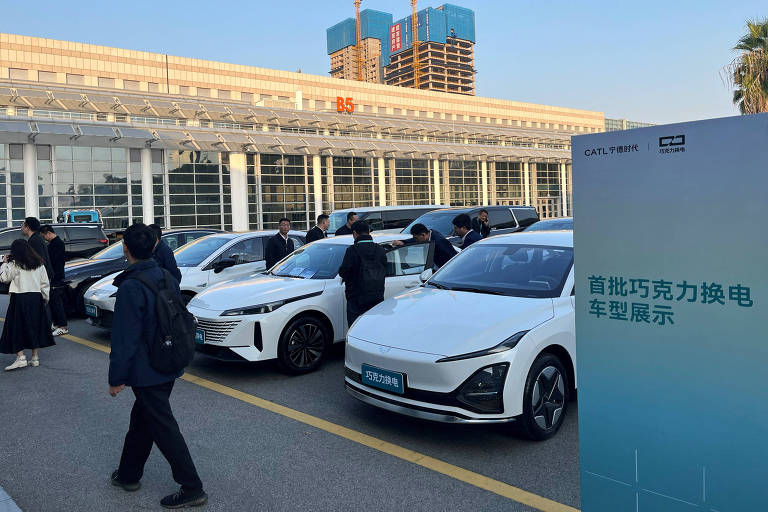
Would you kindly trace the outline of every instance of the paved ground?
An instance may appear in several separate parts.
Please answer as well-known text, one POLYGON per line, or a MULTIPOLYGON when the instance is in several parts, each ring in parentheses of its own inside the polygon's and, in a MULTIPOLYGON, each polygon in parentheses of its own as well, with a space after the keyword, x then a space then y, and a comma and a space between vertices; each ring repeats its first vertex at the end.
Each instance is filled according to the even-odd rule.
MULTIPOLYGON (((457 479, 187 381, 178 381, 171 401, 211 500, 205 510, 438 510, 529 511, 534 509, 457 479)), ((113 400, 106 391, 107 354, 67 339, 59 339, 57 346, 41 351, 41 367, 0 373, 0 484, 24 511, 92 511, 157 510, 159 498, 176 489, 167 464, 156 449, 149 458, 140 492, 128 494, 109 485, 108 476, 117 464, 133 398, 129 390, 113 400)), ((481 427, 435 424, 384 412, 356 401, 343 391, 343 352, 337 349, 329 362, 317 373, 296 377, 285 376, 271 364, 223 363, 198 355, 189 373, 400 446, 572 507, 579 507, 578 455, 576 403, 572 403, 563 428, 554 439, 541 443, 528 442, 510 426, 481 427)), ((108 333, 77 320, 70 325, 71 334, 106 346, 108 333)), ((552 503, 537 508, 554 512, 567 509, 552 503)), ((6 310, 8 296, 0 296, 0 313, 6 310)), ((6 366, 13 358, 0 354, 0 365, 6 366)))

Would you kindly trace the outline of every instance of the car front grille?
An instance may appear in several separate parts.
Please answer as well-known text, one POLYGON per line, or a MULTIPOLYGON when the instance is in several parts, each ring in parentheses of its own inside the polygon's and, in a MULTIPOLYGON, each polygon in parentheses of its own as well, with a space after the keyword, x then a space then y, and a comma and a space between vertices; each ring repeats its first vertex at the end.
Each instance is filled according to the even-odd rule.
POLYGON ((222 322, 206 320, 197 318, 197 322, 198 328, 202 329, 205 333, 205 342, 217 343, 221 343, 241 321, 228 321, 222 322))

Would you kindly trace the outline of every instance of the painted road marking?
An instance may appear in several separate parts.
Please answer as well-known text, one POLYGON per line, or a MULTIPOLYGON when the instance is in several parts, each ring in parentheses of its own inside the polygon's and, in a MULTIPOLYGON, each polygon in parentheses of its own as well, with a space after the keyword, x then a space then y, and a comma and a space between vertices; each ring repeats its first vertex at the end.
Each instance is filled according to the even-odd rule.
MULTIPOLYGON (((308 425, 417 465, 501 496, 544 512, 580 512, 575 508, 555 501, 426 455, 302 412, 191 374, 185 373, 180 379, 210 390, 308 425)), ((107 346, 71 335, 63 335, 66 339, 108 354, 110 350, 107 346)))

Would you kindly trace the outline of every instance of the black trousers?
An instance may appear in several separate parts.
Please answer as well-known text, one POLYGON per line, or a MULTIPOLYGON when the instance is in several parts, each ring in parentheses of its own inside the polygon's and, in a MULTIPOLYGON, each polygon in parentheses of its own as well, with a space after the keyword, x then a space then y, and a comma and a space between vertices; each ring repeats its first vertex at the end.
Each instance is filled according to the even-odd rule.
POLYGON ((153 443, 157 446, 171 467, 174 480, 186 489, 202 489, 202 484, 184 439, 170 407, 169 398, 175 382, 171 382, 149 387, 132 387, 133 392, 136 398, 131 413, 129 430, 126 435, 119 468, 119 475, 122 480, 128 482, 138 482, 143 475, 144 466, 150 454, 153 443))
POLYGON ((67 327, 67 319, 64 305, 65 285, 51 286, 49 305, 53 324, 57 327, 67 327))
POLYGON ((350 327, 355 320, 376 305, 383 301, 383 297, 382 299, 377 299, 373 302, 364 303, 355 299, 347 299, 347 315, 348 327, 350 327))

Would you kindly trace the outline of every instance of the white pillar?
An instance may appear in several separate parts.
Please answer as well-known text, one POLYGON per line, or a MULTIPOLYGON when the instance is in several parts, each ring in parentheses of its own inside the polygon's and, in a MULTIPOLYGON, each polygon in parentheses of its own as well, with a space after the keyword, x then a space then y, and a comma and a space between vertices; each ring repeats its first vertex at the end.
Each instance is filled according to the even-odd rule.
POLYGON ((481 163, 481 176, 482 198, 482 205, 489 205, 488 184, 488 174, 487 161, 483 160, 481 163))
POLYGON ((231 190, 232 210, 232 226, 233 231, 246 231, 249 229, 248 208, 246 158, 244 153, 229 153, 231 190))
POLYGON ((567 177, 566 164, 561 162, 560 167, 561 203, 562 210, 561 213, 562 216, 567 216, 568 207, 567 188, 567 177))
POLYGON ((391 205, 398 205, 397 197, 396 174, 395 158, 389 158, 388 161, 390 183, 391 205))
POLYGON ((333 170, 333 156, 327 156, 326 165, 327 178, 328 192, 329 213, 335 209, 334 181, 333 170))
POLYGON ((496 205, 498 201, 497 198, 497 192, 496 169, 496 161, 492 161, 490 167, 489 171, 490 183, 490 200, 492 205, 496 205))
POLYGON ((379 157, 377 160, 378 187, 379 197, 379 206, 386 206, 386 180, 385 161, 383 157, 379 157))
POLYGON ((317 216, 323 213, 322 191, 321 155, 312 155, 312 175, 314 199, 314 209, 317 216))
POLYGON ((434 194, 434 204, 441 204, 440 177, 440 161, 436 158, 433 162, 433 172, 434 194))
POLYGON ((298 110, 303 110, 303 95, 301 90, 297 90, 295 94, 295 109, 298 110))
POLYGON ((529 163, 525 159, 522 163, 523 169, 523 183, 524 193, 525 205, 531 205, 530 179, 530 174, 529 163))
MULTIPOLYGON (((142 195, 142 222, 147 225, 155 223, 154 216, 153 183, 152 172, 152 150, 149 148, 143 148, 140 152, 140 156, 142 195)), ((165 228, 169 228, 168 224, 165 228)))
POLYGON ((23 145, 24 186, 25 196, 25 216, 30 217, 39 217, 39 200, 38 187, 37 164, 37 150, 35 144, 28 143, 23 145))

